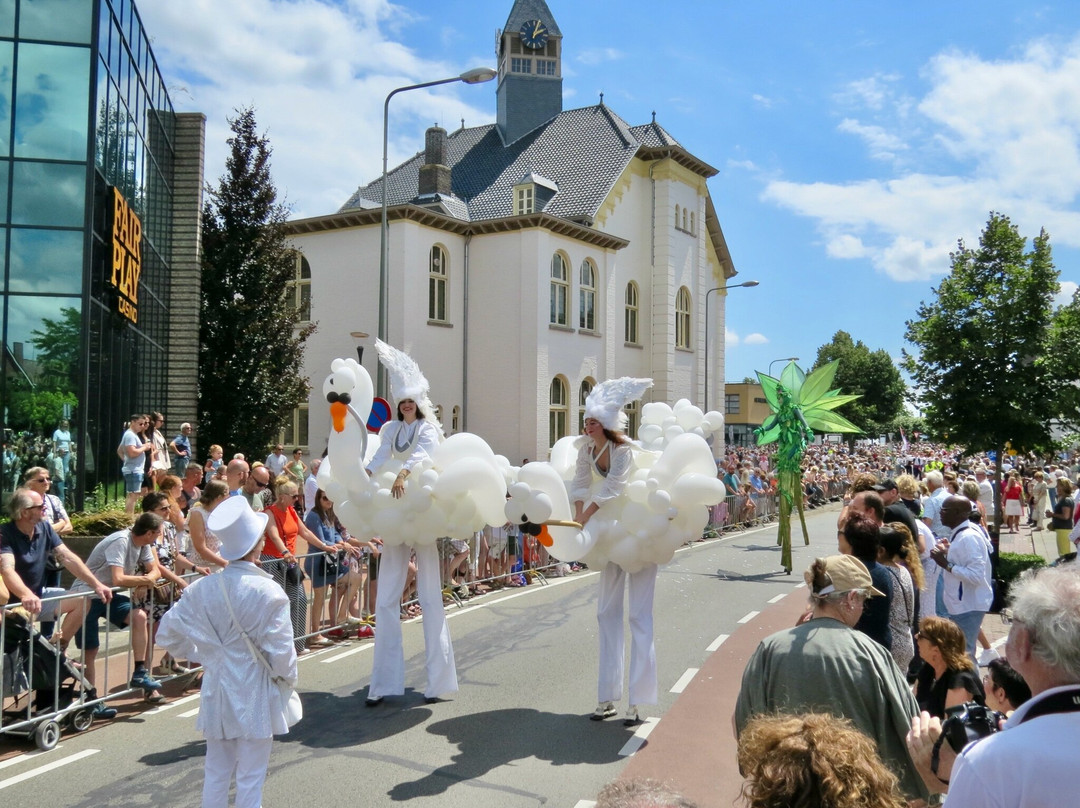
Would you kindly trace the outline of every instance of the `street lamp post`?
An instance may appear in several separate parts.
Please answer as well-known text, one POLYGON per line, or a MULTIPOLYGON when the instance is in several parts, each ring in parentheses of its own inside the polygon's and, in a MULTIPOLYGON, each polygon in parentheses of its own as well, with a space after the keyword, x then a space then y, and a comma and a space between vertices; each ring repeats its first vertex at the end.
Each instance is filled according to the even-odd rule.
MULTIPOLYGON (((378 338, 387 342, 388 298, 388 230, 387 211, 388 113, 390 100, 398 93, 440 85, 458 82, 469 84, 476 84, 489 81, 497 77, 497 71, 486 67, 470 69, 458 76, 400 87, 393 90, 387 95, 384 102, 381 201, 379 295, 378 330, 378 338)), ((386 398, 386 370, 377 362, 377 396, 386 398)))
POLYGON ((800 357, 789 357, 785 358, 779 358, 771 361, 769 367, 769 371, 768 375, 772 377, 772 366, 777 362, 784 361, 788 362, 795 361, 799 361, 800 357))
POLYGON ((705 411, 708 412, 709 386, 708 378, 709 370, 709 329, 708 325, 709 305, 709 296, 714 292, 735 288, 748 288, 758 286, 760 281, 752 280, 737 284, 711 288, 706 292, 705 301, 705 326, 706 336, 705 343, 704 404, 705 411))

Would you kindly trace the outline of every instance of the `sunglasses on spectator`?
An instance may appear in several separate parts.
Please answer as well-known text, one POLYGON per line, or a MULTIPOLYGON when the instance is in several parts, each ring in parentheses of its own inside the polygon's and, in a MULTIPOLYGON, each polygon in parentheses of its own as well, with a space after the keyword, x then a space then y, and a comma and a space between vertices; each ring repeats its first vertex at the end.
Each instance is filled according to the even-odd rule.
POLYGON ((261 482, 257 480, 254 480, 255 484, 258 488, 266 488, 269 484, 269 482, 261 482))
POLYGON ((35 479, 35 481, 41 483, 46 482, 50 482, 52 478, 46 477, 40 477, 35 479))

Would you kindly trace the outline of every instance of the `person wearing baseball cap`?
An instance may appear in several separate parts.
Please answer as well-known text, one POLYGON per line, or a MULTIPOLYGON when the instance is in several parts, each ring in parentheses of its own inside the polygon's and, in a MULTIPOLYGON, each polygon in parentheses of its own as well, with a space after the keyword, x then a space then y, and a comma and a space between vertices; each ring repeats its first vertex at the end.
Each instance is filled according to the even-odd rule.
POLYGON ((800 624, 767 637, 759 645, 744 670, 734 718, 737 736, 755 715, 778 713, 826 712, 850 719, 856 728, 875 741, 885 763, 898 778, 908 799, 925 798, 927 791, 906 749, 905 737, 919 709, 904 676, 885 647, 853 629, 867 599, 884 595, 874 587, 866 566, 853 555, 839 555, 816 559, 804 575, 810 594, 810 609, 800 624))
POLYGON ((259 805, 269 762, 273 735, 288 733, 287 718, 277 680, 296 686, 297 664, 288 598, 272 577, 257 566, 269 515, 254 511, 241 496, 224 500, 210 515, 207 526, 221 540, 220 555, 230 563, 222 572, 193 582, 161 620, 156 643, 175 657, 197 659, 203 664, 204 674, 197 728, 202 731, 207 743, 202 805, 227 805, 230 786, 235 771, 236 805, 259 805), (260 653, 266 664, 254 657, 260 653))

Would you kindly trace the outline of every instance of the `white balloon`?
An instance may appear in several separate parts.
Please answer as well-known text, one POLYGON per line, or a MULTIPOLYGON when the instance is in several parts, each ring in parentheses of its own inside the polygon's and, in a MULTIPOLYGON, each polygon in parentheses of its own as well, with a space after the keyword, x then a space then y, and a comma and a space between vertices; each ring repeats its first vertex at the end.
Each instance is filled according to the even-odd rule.
POLYGON ((540 524, 546 522, 551 518, 553 507, 551 498, 543 492, 535 492, 525 512, 529 522, 540 524))
POLYGON ((661 425, 665 419, 672 414, 672 408, 667 404, 663 402, 650 402, 643 405, 641 412, 641 423, 646 424, 661 425))
POLYGON ((643 481, 638 480, 630 483, 626 487, 626 495, 631 501, 640 503, 645 502, 649 494, 647 484, 643 481))
POLYGON ((638 431, 638 438, 644 443, 650 443, 662 437, 663 431, 659 424, 643 424, 638 431))

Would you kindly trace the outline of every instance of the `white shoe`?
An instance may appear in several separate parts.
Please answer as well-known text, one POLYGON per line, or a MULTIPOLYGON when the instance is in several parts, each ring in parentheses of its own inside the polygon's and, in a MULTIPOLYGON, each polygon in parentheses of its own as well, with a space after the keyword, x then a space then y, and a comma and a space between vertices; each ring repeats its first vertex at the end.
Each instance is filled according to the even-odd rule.
POLYGON ((978 654, 978 664, 983 667, 987 666, 992 660, 1000 658, 1000 654, 993 648, 985 648, 978 654))
POLYGON ((596 721, 600 721, 614 716, 618 713, 612 701, 608 701, 606 702, 600 702, 597 707, 591 715, 589 719, 596 721))
POLYGON ((643 719, 639 716, 637 705, 630 705, 624 717, 623 722, 624 726, 634 726, 640 723, 643 723, 643 719))

